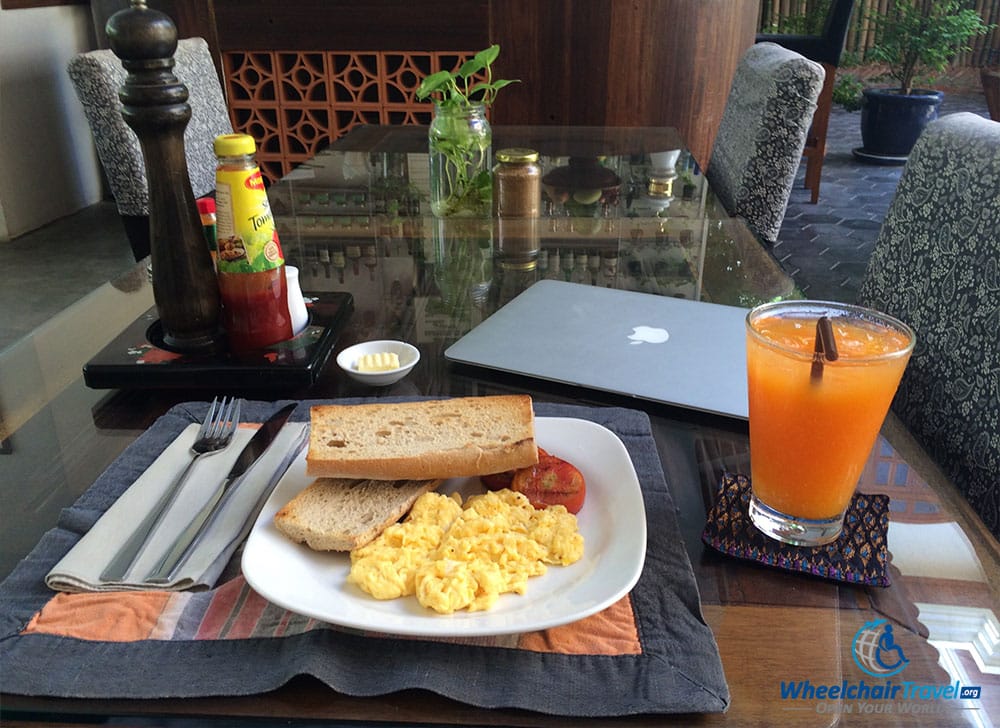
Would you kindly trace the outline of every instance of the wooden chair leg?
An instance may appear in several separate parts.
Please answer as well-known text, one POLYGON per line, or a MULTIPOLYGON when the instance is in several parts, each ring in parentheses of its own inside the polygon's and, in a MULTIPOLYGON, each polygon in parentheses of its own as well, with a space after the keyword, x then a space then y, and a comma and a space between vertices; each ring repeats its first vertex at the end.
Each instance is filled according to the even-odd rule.
POLYGON ((1000 68, 983 68, 981 71, 981 82, 987 102, 988 111, 991 120, 1000 121, 1000 68))
POLYGON ((805 188, 811 191, 811 203, 815 205, 818 201, 822 169, 826 151, 826 140, 832 103, 832 97, 836 73, 836 67, 827 63, 822 63, 826 74, 823 87, 817 101, 817 106, 807 138, 806 145, 803 153, 806 159, 805 188))
POLYGON ((810 199, 810 204, 817 204, 819 197, 819 191, 822 168, 825 155, 825 139, 815 149, 815 153, 808 158, 804 186, 811 192, 810 199))

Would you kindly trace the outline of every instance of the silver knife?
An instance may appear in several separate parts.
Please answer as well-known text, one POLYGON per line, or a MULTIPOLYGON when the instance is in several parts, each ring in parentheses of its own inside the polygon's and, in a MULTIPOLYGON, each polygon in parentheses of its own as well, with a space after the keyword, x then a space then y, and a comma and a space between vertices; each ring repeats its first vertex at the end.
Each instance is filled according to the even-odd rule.
POLYGON ((191 547, 223 501, 225 496, 242 478, 250 468, 264 453, 280 431, 291 413, 298 406, 294 403, 285 406, 264 422, 240 453, 230 471, 189 525, 177 538, 157 564, 143 580, 148 583, 165 583, 169 581, 172 573, 190 553, 191 547))
MULTIPOLYGON (((291 447, 272 474, 268 483, 259 495, 258 500, 248 517, 244 525, 244 529, 234 535, 233 539, 226 546, 223 551, 227 550, 243 537, 243 532, 249 523, 251 527, 257 520, 261 511, 275 488, 296 460, 309 441, 310 425, 306 423, 299 435, 295 439, 291 447)), ((213 519, 209 519, 203 532, 208 530, 211 526, 213 519)), ((192 543, 192 550, 197 546, 199 538, 192 543)))

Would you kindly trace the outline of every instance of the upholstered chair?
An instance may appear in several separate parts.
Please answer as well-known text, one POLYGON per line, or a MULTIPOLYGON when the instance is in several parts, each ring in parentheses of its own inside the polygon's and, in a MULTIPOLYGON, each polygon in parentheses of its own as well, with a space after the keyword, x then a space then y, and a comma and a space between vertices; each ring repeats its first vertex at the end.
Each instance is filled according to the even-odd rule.
MULTIPOLYGON (((110 50, 98 50, 76 55, 68 65, 68 71, 89 122, 100 160, 137 261, 149 254, 149 196, 143 156, 138 139, 122 117, 118 93, 127 75, 119 58, 110 50)), ((174 58, 174 75, 188 87, 192 116, 185 130, 185 150, 192 189, 196 198, 212 192, 215 185, 215 160, 213 145, 215 136, 233 131, 221 84, 207 44, 202 38, 180 39, 174 58)))
POLYGON ((995 536, 1000 537, 1000 124, 969 113, 947 115, 927 126, 908 159, 881 230, 858 298, 861 304, 892 314, 913 326, 917 343, 893 404, 894 411, 958 487, 995 536))
POLYGON ((855 0, 831 0, 822 31, 817 35, 793 34, 757 34, 756 42, 773 42, 798 53, 811 60, 822 64, 825 72, 825 78, 803 150, 806 166, 804 185, 810 192, 810 202, 814 204, 818 203, 822 169, 826 151, 826 141, 837 69, 839 66, 850 22, 855 0))
POLYGON ((774 43, 757 43, 748 50, 738 64, 713 148, 706 175, 719 200, 729 214, 741 216, 759 239, 770 244, 776 241, 784 215, 824 77, 822 66, 774 43))

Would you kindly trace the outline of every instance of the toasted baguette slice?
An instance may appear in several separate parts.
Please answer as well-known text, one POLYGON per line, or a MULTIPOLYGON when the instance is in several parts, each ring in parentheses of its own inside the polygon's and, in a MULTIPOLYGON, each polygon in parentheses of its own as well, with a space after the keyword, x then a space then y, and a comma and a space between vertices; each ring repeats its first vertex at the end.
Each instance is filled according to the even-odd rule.
POLYGON ((311 408, 311 430, 306 472, 313 476, 366 478, 391 480, 448 478, 484 475, 534 465, 538 460, 531 398, 525 394, 445 399, 416 402, 355 405, 319 405, 311 408))
POLYGON ((317 551, 348 551, 367 544, 407 513, 419 496, 439 486, 442 480, 398 481, 319 478, 314 481, 275 514, 274 522, 278 530, 295 542, 302 543, 317 551))

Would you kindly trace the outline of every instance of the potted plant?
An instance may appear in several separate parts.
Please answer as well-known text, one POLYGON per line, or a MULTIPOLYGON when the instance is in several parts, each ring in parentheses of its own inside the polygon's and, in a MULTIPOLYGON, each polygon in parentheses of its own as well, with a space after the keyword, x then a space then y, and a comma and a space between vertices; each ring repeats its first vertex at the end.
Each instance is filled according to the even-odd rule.
POLYGON ((492 78, 491 66, 499 54, 500 46, 494 45, 477 53, 456 71, 443 70, 427 76, 417 89, 416 95, 421 101, 434 96, 435 110, 429 130, 430 202, 433 215, 440 217, 463 216, 490 216, 492 197, 491 152, 492 134, 485 110, 494 102, 498 90, 516 81, 492 78))
POLYGON ((845 111, 852 112, 861 110, 864 86, 863 82, 856 76, 849 72, 837 74, 832 94, 832 102, 841 106, 845 111))
POLYGON ((898 87, 885 89, 868 88, 863 91, 861 124, 863 147, 854 151, 859 158, 880 163, 903 163, 926 124, 937 117, 943 95, 940 91, 914 87, 930 72, 943 72, 957 52, 969 50, 968 41, 974 36, 988 32, 992 26, 986 25, 976 11, 965 7, 961 0, 895 0, 887 11, 869 14, 868 19, 873 22, 876 32, 876 45, 869 50, 865 60, 886 64, 888 76, 898 83, 898 87))

